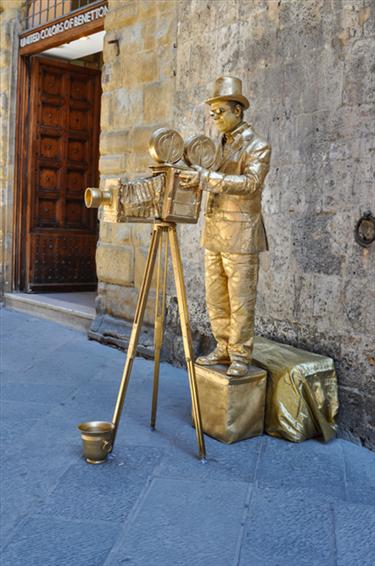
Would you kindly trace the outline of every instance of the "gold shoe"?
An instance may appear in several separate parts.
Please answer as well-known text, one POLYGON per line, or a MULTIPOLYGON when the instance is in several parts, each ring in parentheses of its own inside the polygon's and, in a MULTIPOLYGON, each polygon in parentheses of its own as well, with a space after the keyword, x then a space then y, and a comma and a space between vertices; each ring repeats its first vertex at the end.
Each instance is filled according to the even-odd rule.
POLYGON ((230 366, 226 373, 229 376, 238 377, 242 377, 248 374, 248 364, 244 362, 237 361, 233 361, 230 366))
POLYGON ((200 356, 196 359, 195 363, 199 365, 207 365, 226 364, 230 364, 230 359, 227 352, 217 348, 212 352, 205 356, 200 356))

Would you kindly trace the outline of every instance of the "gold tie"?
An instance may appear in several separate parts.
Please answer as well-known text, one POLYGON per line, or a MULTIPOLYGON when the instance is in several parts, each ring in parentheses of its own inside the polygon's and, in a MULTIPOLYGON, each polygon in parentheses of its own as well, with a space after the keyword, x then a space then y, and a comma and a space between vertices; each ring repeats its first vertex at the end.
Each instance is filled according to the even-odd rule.
POLYGON ((224 135, 224 143, 227 144, 231 144, 234 140, 234 138, 232 134, 231 133, 227 133, 225 134, 224 135))

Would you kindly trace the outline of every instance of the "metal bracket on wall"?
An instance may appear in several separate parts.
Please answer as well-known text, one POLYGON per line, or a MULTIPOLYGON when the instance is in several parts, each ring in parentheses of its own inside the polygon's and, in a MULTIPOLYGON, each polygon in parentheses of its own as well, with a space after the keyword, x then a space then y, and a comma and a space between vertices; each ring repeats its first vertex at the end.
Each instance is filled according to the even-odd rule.
POLYGON ((358 221, 355 228, 354 234, 356 242, 361 246, 366 248, 370 246, 375 240, 375 218, 370 211, 366 211, 358 221))
POLYGON ((119 41, 118 39, 114 39, 112 40, 108 40, 108 44, 113 44, 116 50, 116 54, 115 52, 116 57, 120 54, 120 50, 119 41))

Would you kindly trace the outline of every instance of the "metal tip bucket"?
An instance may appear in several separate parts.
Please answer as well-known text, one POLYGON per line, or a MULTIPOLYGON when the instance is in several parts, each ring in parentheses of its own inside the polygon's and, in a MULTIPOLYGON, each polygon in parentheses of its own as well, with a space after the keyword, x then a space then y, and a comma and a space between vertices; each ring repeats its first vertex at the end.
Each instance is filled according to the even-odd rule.
POLYGON ((93 421, 91 422, 81 423, 78 427, 81 433, 81 437, 83 442, 83 454, 87 462, 91 464, 100 464, 105 462, 108 454, 112 449, 112 445, 114 426, 112 422, 98 421, 93 421))

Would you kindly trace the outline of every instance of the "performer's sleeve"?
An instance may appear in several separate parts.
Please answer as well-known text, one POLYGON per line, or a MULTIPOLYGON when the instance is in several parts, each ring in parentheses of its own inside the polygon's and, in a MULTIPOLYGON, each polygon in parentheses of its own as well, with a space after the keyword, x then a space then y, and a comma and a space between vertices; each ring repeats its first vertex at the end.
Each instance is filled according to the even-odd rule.
POLYGON ((245 154, 243 158, 243 173, 240 175, 230 175, 218 172, 205 172, 201 177, 201 189, 216 193, 223 194, 243 195, 255 192, 260 188, 262 188, 264 180, 268 172, 270 164, 271 149, 269 145, 263 145, 260 147, 252 150, 245 154))

